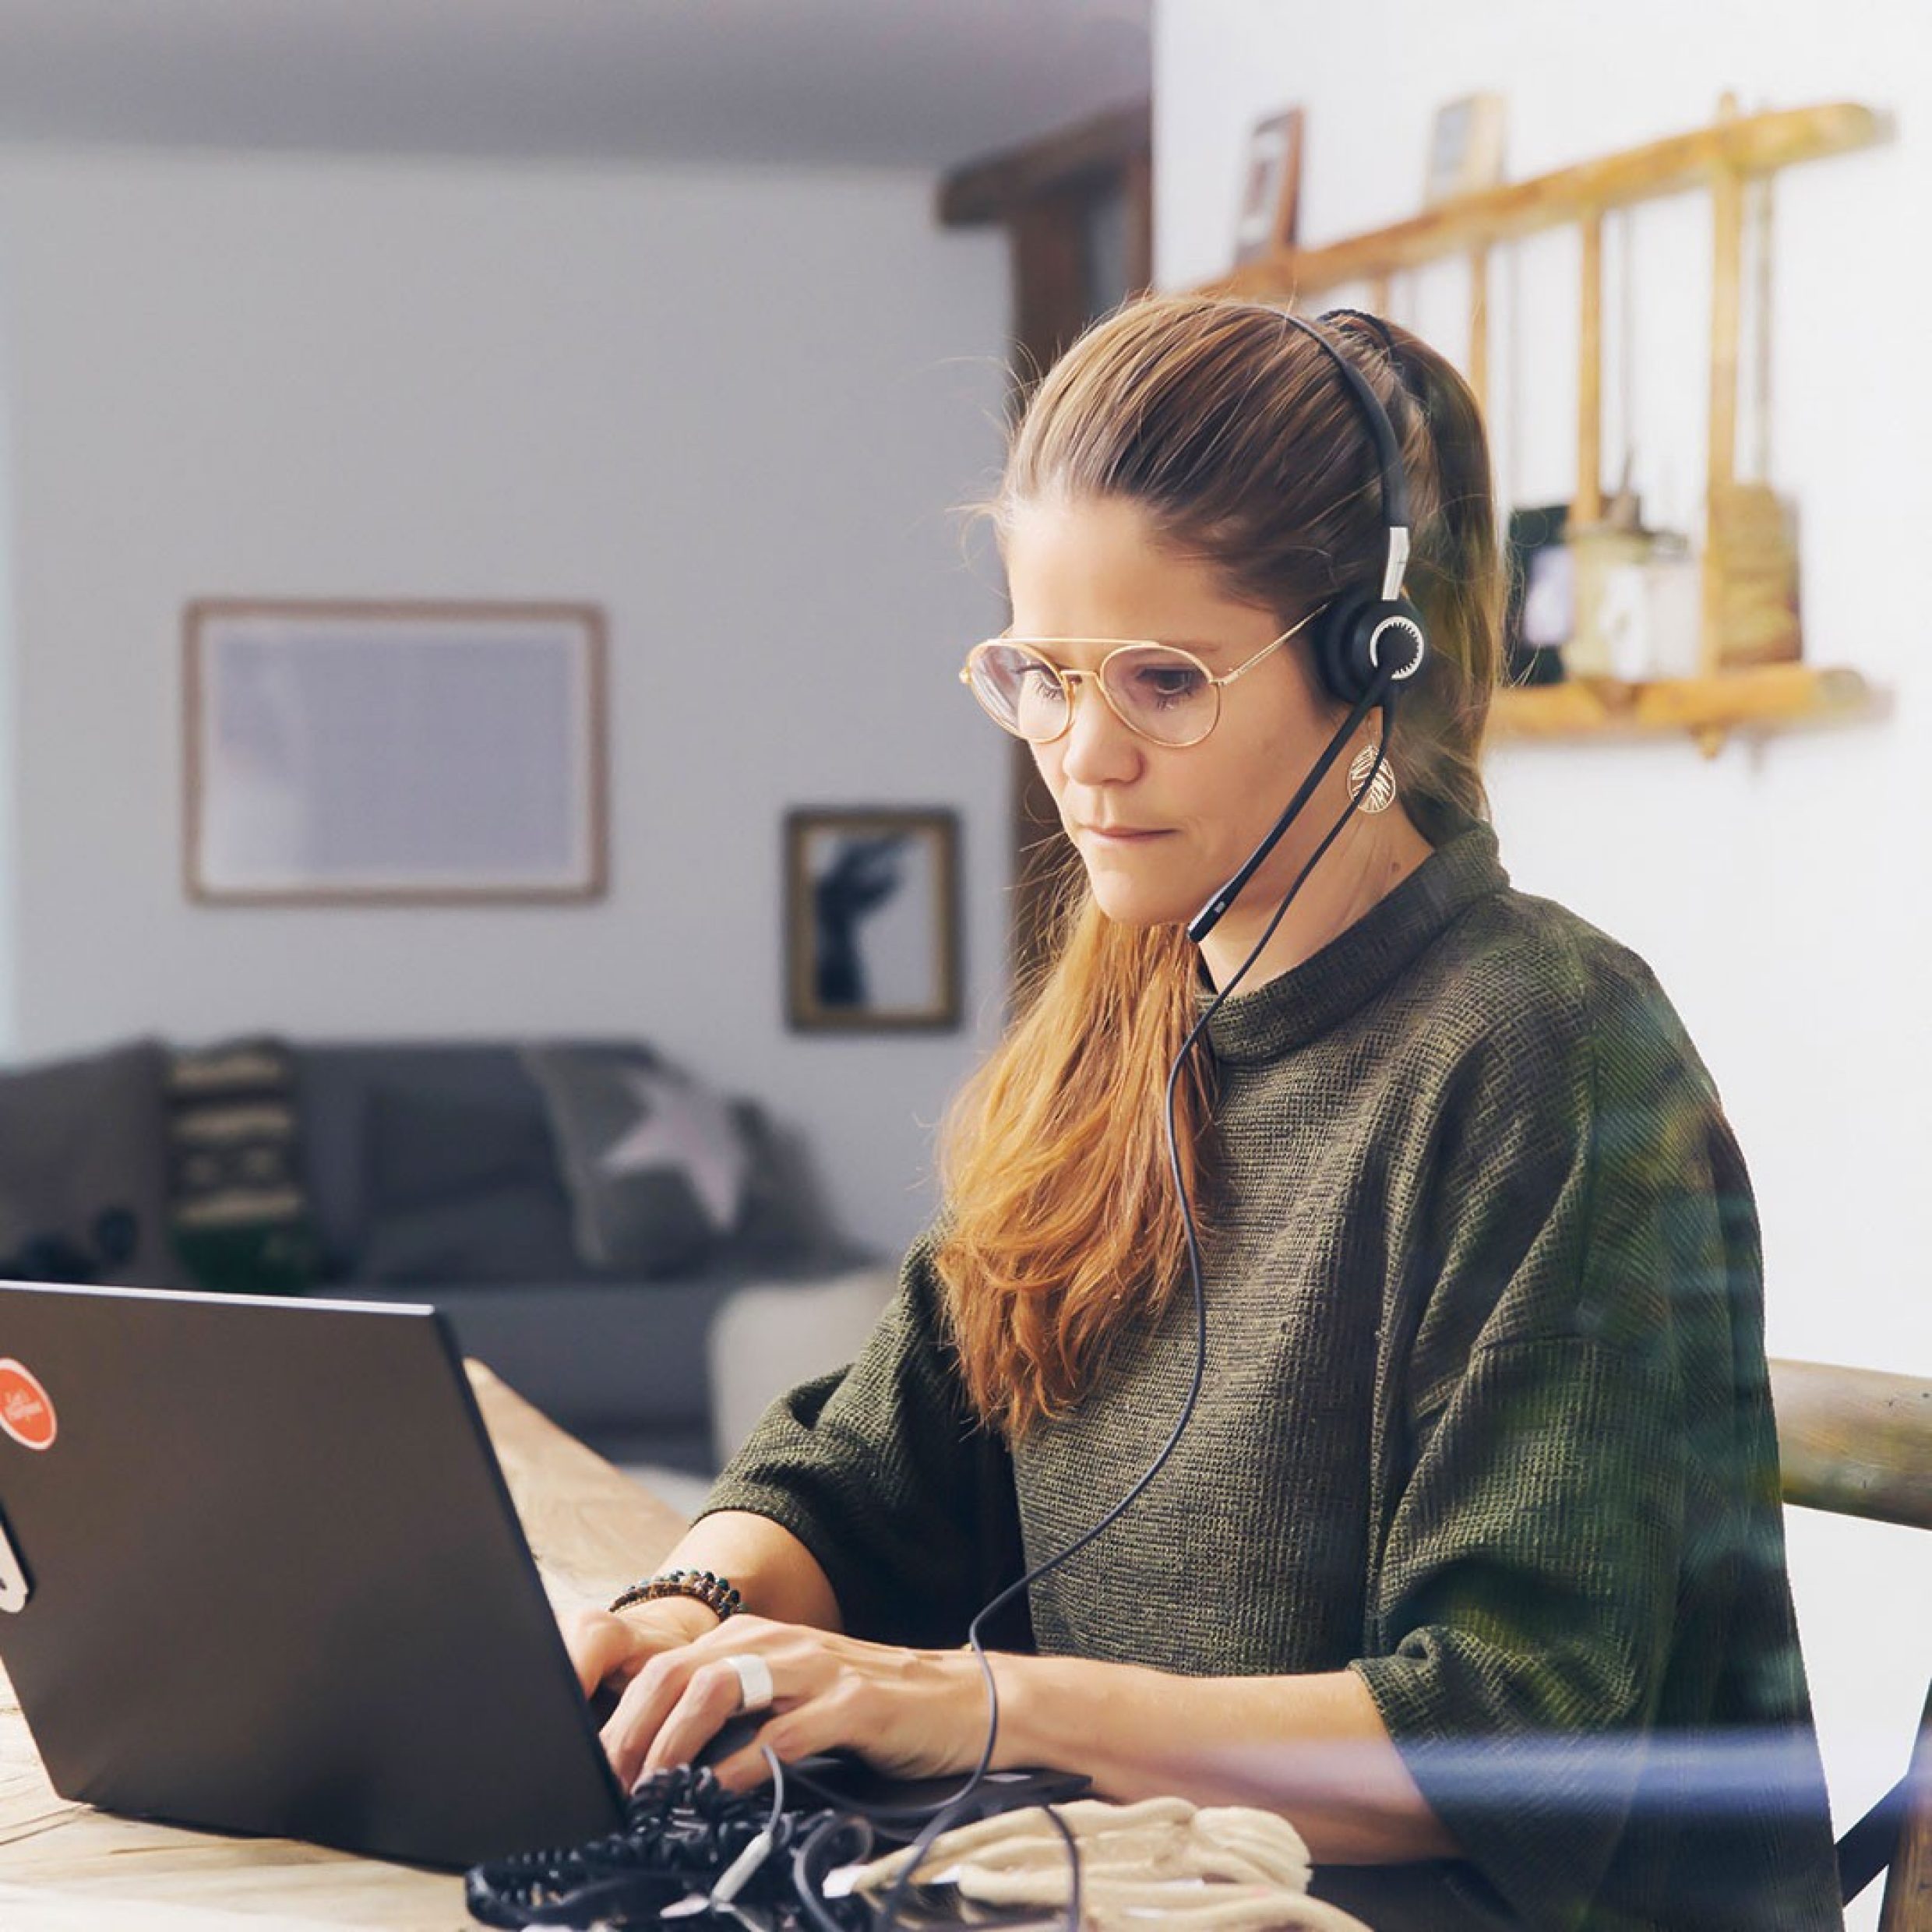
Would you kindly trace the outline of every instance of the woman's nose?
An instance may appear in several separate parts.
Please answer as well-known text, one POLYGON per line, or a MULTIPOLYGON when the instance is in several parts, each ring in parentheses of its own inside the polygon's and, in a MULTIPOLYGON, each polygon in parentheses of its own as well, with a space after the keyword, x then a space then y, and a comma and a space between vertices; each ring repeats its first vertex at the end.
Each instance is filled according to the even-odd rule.
POLYGON ((1061 742, 1063 768, 1068 779, 1084 785, 1119 781, 1136 774, 1141 760, 1136 738, 1109 707, 1092 678, 1075 679, 1069 730, 1061 742))

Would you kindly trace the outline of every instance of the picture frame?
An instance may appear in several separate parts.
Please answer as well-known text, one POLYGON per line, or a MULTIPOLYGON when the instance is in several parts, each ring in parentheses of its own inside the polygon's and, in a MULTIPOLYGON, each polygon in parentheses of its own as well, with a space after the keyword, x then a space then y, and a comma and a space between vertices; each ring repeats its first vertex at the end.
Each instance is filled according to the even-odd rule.
POLYGON ((1233 261, 1236 266, 1264 256, 1293 249, 1297 244, 1305 113, 1302 108, 1284 109, 1257 122, 1251 130, 1246 153, 1242 196, 1235 227, 1233 261))
POLYGON ((1537 685, 1562 681, 1565 675, 1562 650, 1574 633, 1575 614, 1574 559, 1567 543, 1569 506, 1560 504, 1517 508, 1510 512, 1506 528, 1508 571, 1505 629, 1505 682, 1514 685, 1537 685))
POLYGON ((788 813, 784 823, 784 971, 787 1023, 795 1031, 841 1033, 954 1030, 961 1020, 958 818, 950 809, 857 807, 804 807, 788 813))
POLYGON ((192 902, 208 905, 440 904, 588 901, 604 896, 608 876, 606 622, 601 609, 589 603, 203 598, 186 605, 182 620, 184 887, 192 902))
POLYGON ((1437 108, 1432 124, 1423 193, 1424 206, 1431 206, 1498 185, 1503 180, 1506 98, 1498 92, 1479 92, 1454 98, 1437 108))

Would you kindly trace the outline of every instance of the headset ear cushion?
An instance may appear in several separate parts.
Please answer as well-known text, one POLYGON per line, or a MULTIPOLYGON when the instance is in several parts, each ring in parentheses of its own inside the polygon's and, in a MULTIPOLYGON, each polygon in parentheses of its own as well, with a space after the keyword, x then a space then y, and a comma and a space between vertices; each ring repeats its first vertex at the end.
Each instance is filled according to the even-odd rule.
POLYGON ((1370 594, 1359 594, 1341 600, 1326 615, 1331 621, 1318 628, 1313 654, 1324 683, 1336 700, 1352 707, 1370 690, 1383 667, 1377 660, 1378 631, 1381 633, 1380 651, 1393 654, 1398 689, 1420 671, 1427 652, 1420 614, 1407 599, 1384 601, 1370 594))
POLYGON ((1324 614, 1314 628, 1313 656, 1321 680, 1330 695, 1340 703, 1352 707, 1367 687, 1368 679, 1355 668, 1359 658, 1366 662, 1365 653, 1351 645, 1364 631, 1361 619, 1377 602, 1370 593, 1342 593, 1324 614))

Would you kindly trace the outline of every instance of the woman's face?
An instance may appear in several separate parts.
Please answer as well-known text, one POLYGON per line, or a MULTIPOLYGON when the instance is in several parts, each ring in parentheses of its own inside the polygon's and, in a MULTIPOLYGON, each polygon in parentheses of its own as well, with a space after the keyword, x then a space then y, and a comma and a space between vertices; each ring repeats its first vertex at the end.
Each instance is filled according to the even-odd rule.
MULTIPOLYGON (((1077 682, 1071 725, 1059 739, 1031 749, 1087 872, 1096 901, 1111 919, 1131 925, 1182 923, 1193 916, 1265 836, 1332 735, 1342 713, 1317 686, 1303 635, 1291 640, 1222 692, 1219 720, 1207 739, 1185 749, 1162 746, 1130 732, 1087 679, 1077 682)), ((1223 676, 1269 643, 1284 628, 1270 612, 1229 600, 1206 566, 1163 549, 1140 506, 1118 499, 1023 505, 1006 531, 1005 552, 1015 638, 1159 641, 1185 647, 1223 676)), ((1346 802, 1344 757, 1241 897, 1243 911, 1279 901, 1346 802)), ((1042 654, 1070 668, 1094 671, 1110 647, 1103 642, 1041 645, 1042 654)))

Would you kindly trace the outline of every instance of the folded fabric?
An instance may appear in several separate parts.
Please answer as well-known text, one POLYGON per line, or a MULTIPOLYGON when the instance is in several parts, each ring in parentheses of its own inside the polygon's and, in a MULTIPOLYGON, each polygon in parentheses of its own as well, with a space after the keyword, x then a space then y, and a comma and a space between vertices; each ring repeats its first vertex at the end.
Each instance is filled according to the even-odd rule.
MULTIPOLYGON (((1249 1807, 1198 1807, 1176 1796, 1126 1804, 1084 1799, 1054 1807, 1078 1852, 1084 1925, 1102 1929, 1148 1924, 1244 1932, 1369 1932, 1359 1920, 1306 1893, 1312 1867, 1305 1844, 1290 1823, 1276 1814, 1249 1807)), ((966 1899, 989 1906, 1066 1908, 1073 1860, 1063 1835, 1038 1809, 999 1814, 940 1835, 920 1863, 921 1883, 948 1882, 966 1899)), ((851 1874, 851 1889, 875 1898, 887 1891, 912 1854, 907 1849, 876 1860, 851 1874)))

